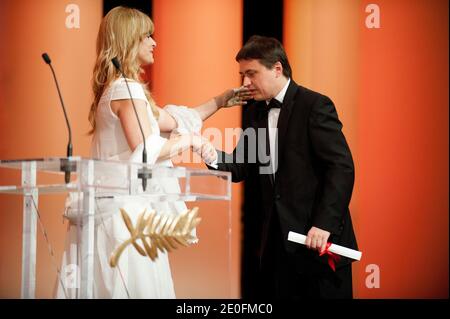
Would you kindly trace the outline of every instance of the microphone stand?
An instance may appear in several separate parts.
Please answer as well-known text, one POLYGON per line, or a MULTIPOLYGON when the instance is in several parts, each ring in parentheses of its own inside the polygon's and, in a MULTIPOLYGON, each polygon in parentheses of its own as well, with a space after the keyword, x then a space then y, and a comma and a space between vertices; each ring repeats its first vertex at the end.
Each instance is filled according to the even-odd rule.
POLYGON ((42 53, 42 57, 46 64, 48 64, 51 70, 57 89, 57 90, 63 111, 67 126, 68 130, 69 138, 67 148, 67 159, 61 159, 60 166, 60 171, 65 172, 65 182, 67 185, 70 181, 70 177, 71 173, 72 172, 76 171, 76 162, 69 161, 73 154, 72 138, 72 134, 70 125, 64 104, 58 83, 54 70, 51 63, 51 60, 47 53, 42 53))

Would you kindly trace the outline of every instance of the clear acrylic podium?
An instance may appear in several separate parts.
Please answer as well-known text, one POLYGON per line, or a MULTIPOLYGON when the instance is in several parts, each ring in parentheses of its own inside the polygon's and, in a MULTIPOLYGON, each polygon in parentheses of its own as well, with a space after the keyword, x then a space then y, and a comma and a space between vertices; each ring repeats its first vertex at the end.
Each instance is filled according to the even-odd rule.
MULTIPOLYGON (((93 298, 95 225, 98 212, 96 208, 96 200, 100 198, 120 196, 140 196, 153 203, 177 201, 184 201, 189 208, 200 206, 199 214, 202 220, 197 229, 200 244, 187 247, 181 247, 169 255, 177 297, 186 298, 231 298, 231 177, 229 173, 202 169, 191 169, 183 167, 167 167, 147 165, 151 175, 146 192, 142 188, 142 182, 137 173, 143 168, 143 164, 117 161, 103 161, 87 158, 73 157, 71 158, 49 158, 0 161, 0 170, 16 171, 16 180, 0 181, 0 192, 1 196, 9 196, 18 195, 23 197, 21 293, 21 298, 35 298, 36 290, 36 270, 39 199, 48 194, 75 194, 82 200, 78 200, 77 217, 80 225, 78 235, 81 241, 78 247, 79 263, 77 267, 79 274, 76 298, 93 298), (197 292, 200 278, 211 272, 219 280, 217 292, 210 295, 205 291, 191 294, 192 290, 197 292), (164 190, 151 180, 175 180, 179 187, 168 192, 164 190), (64 175, 60 167, 68 165, 72 167, 71 180, 67 185, 64 181, 64 175), (221 267, 221 271, 210 269, 216 265, 214 261, 221 267), (220 249, 220 255, 214 256, 216 247, 220 249), (195 260, 200 256, 206 260, 202 261, 195 260)), ((214 279, 206 277, 206 285, 213 285, 214 279)), ((127 249, 134 249, 131 244, 127 249)), ((113 214, 121 212, 108 212, 113 214)))

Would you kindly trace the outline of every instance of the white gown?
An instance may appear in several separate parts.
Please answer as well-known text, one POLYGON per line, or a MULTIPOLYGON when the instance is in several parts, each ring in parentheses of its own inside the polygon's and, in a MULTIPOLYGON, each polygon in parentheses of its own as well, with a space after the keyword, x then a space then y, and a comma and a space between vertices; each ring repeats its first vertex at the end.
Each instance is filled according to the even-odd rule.
MULTIPOLYGON (((130 216, 134 225, 138 216, 145 208, 148 212, 154 209, 159 213, 178 214, 185 212, 187 208, 184 202, 149 203, 142 197, 136 196, 132 198, 96 199, 96 216, 100 216, 104 213, 114 213, 96 219, 95 234, 94 281, 94 298, 175 298, 175 291, 167 254, 159 252, 156 260, 152 261, 147 257, 141 256, 131 244, 120 257, 119 266, 112 269, 109 265, 109 259, 111 254, 119 244, 130 237, 129 233, 120 214, 119 208, 124 208, 130 216)), ((122 129, 119 118, 111 111, 110 104, 111 100, 129 99, 129 93, 123 79, 118 79, 103 94, 99 102, 96 117, 96 131, 93 136, 91 152, 92 157, 105 160, 120 160, 142 162, 142 143, 132 152, 129 147, 122 129)), ((61 280, 57 280, 56 298, 76 298, 77 289, 71 288, 77 286, 79 281, 73 285, 74 278, 67 280, 68 276, 77 262, 77 226, 71 210, 76 206, 75 202, 79 199, 72 192, 66 202, 66 216, 69 220, 69 224, 61 270, 61 280), (61 282, 66 286, 64 292, 61 282)), ((153 115, 141 84, 128 80, 133 99, 139 99, 147 101, 147 111, 151 126, 151 135, 146 137, 148 163, 171 167, 173 163, 169 160, 157 162, 157 158, 163 145, 168 139, 161 137, 157 121, 153 115)), ((202 122, 197 112, 186 107, 169 105, 164 108, 176 119, 179 132, 200 132, 202 122)), ((178 181, 174 179, 167 179, 161 180, 151 179, 147 186, 154 191, 177 192, 179 188, 178 181)))

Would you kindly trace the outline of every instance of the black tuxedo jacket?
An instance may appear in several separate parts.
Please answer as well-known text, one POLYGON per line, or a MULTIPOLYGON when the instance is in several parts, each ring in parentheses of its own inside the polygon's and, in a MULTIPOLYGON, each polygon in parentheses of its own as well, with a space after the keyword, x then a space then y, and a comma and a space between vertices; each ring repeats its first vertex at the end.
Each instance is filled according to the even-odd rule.
MULTIPOLYGON (((342 125, 338 118, 333 102, 325 96, 298 85, 291 80, 280 111, 278 122, 278 156, 276 174, 268 174, 267 160, 269 151, 267 126, 268 112, 265 100, 247 104, 250 127, 256 134, 258 142, 244 134, 240 139, 236 148, 231 155, 218 151, 218 169, 231 172, 233 182, 243 181, 252 171, 256 173, 262 197, 254 200, 262 201, 262 211, 261 250, 264 251, 270 227, 271 215, 278 217, 285 247, 288 253, 294 254, 306 249, 303 245, 293 243, 287 240, 289 231, 294 231, 306 235, 312 225, 331 232, 330 241, 353 249, 358 249, 348 208, 352 193, 354 181, 354 166, 350 150, 341 129, 342 125), (250 154, 256 150, 258 156, 250 154)), ((326 257, 318 257, 317 252, 306 253, 322 262, 326 262, 326 257)), ((347 264, 349 260, 342 258, 338 265, 347 264)))

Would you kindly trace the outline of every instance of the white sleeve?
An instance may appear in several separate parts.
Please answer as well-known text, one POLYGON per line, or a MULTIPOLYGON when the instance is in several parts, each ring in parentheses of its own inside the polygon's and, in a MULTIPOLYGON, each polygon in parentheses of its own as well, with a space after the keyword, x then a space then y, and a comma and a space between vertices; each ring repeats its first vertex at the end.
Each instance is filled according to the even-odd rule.
MULTIPOLYGON (((162 148, 167 141, 167 139, 162 137, 157 134, 152 134, 147 136, 146 140, 147 158, 147 164, 155 164, 157 160, 162 148)), ((144 143, 140 143, 135 149, 130 156, 129 161, 134 162, 142 162, 143 144, 144 143)))
MULTIPOLYGON (((114 83, 112 89, 111 96, 111 100, 130 99, 130 92, 133 99, 138 99, 148 101, 142 86, 141 84, 135 81, 128 79, 127 80, 130 91, 129 92, 125 81, 122 77, 114 83)), ((152 134, 146 137, 147 161, 150 164, 154 164, 157 160, 163 146, 167 140, 158 134, 152 134)), ((142 162, 143 144, 144 143, 140 143, 130 155, 129 160, 133 162, 142 162)))
POLYGON ((111 96, 111 100, 115 100, 130 99, 130 92, 133 99, 147 100, 146 96, 141 84, 132 80, 128 79, 127 80, 130 91, 129 93, 126 83, 124 79, 119 79, 113 84, 111 96))
POLYGON ((198 112, 193 109, 189 108, 185 106, 181 106, 173 105, 169 104, 163 108, 174 118, 178 125, 176 129, 180 134, 191 133, 200 133, 202 126, 202 120, 198 112))

